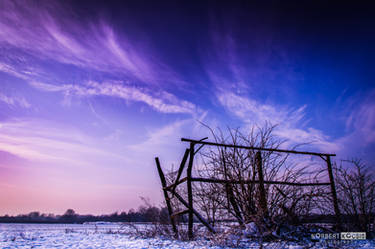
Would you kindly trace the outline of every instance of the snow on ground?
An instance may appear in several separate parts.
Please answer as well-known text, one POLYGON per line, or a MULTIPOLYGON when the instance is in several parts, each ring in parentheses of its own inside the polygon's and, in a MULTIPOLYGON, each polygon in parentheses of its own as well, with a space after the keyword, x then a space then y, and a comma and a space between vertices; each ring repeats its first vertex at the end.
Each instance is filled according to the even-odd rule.
MULTIPOLYGON (((135 228, 130 225, 124 225, 113 223, 111 224, 0 224, 0 248, 68 248, 99 248, 103 249, 116 248, 184 248, 188 249, 197 248, 202 248, 219 249, 224 247, 213 246, 211 242, 207 240, 198 240, 190 242, 184 241, 170 240, 158 238, 150 238, 146 239, 126 233, 135 228)), ((290 242, 263 243, 264 248, 287 248, 291 249, 314 248, 324 248, 324 246, 317 244, 311 244, 307 247, 290 242)), ((349 248, 375 248, 375 241, 358 241, 349 248)), ((258 242, 248 242, 245 248, 259 248, 258 242)), ((148 226, 137 224, 138 228, 142 228, 142 226, 148 226)))

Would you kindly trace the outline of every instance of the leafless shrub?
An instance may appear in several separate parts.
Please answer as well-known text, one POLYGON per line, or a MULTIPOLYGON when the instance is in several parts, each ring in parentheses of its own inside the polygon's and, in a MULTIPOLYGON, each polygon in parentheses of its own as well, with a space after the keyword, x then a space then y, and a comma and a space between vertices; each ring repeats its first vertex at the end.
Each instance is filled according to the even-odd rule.
POLYGON ((370 224, 374 223, 375 211, 375 173, 369 168, 359 159, 354 159, 352 160, 342 161, 340 165, 336 166, 336 181, 339 203, 341 210, 344 214, 349 215, 350 222, 349 229, 360 231, 368 231, 370 224))
MULTIPOLYGON (((298 223, 300 217, 309 214, 314 207, 313 199, 324 193, 315 187, 306 188, 284 185, 265 185, 266 198, 268 209, 268 220, 260 220, 259 193, 259 184, 242 182, 238 184, 219 184, 201 183, 195 184, 195 199, 199 206, 210 222, 214 224, 218 216, 229 219, 234 218, 241 224, 255 222, 260 226, 265 225, 264 230, 269 230, 275 223, 287 221, 294 224, 298 223)), ((233 181, 250 180, 254 181, 258 179, 258 173, 255 159, 257 151, 245 149, 226 147, 212 147, 201 153, 202 164, 196 172, 200 177, 229 180, 233 181)), ((216 143, 239 145, 250 147, 254 147, 278 149, 284 142, 273 135, 274 126, 267 124, 261 128, 252 128, 247 135, 236 129, 228 129, 228 137, 221 130, 215 131, 208 127, 216 143)), ((297 168, 295 164, 287 162, 288 155, 273 151, 261 151, 264 181, 281 181, 296 182, 307 178, 313 181, 316 174, 306 171, 304 167, 297 168)))
MULTIPOLYGON (((294 159, 290 159, 289 154, 278 151, 285 141, 279 139, 273 134, 275 127, 267 123, 264 127, 254 127, 245 134, 238 129, 229 129, 225 132, 219 129, 215 131, 206 125, 211 132, 214 141, 218 144, 230 144, 235 146, 205 146, 194 159, 195 165, 193 173, 194 177, 200 178, 205 181, 194 180, 193 184, 194 208, 200 212, 212 227, 220 232, 210 238, 221 245, 228 239, 232 241, 237 248, 245 236, 239 234, 251 223, 256 225, 257 229, 256 235, 251 235, 261 242, 280 239, 293 240, 296 236, 309 237, 309 228, 302 226, 303 219, 319 209, 322 202, 329 201, 328 206, 332 205, 330 198, 331 193, 329 187, 315 186, 305 186, 265 183, 263 189, 259 183, 261 172, 265 182, 276 181, 283 183, 298 183, 302 182, 315 183, 327 178, 327 168, 310 169, 311 164, 306 160, 301 163, 294 159), (221 230, 222 222, 234 222, 241 229, 221 230), (248 149, 249 147, 266 148, 271 150, 248 149)), ((174 213, 186 209, 174 196, 173 190, 169 193, 174 213)), ((176 180, 178 172, 172 169, 166 176, 167 185, 173 184, 176 180)), ((186 184, 179 184, 176 190, 180 196, 187 200, 187 193, 186 184)), ((177 225, 184 227, 181 219, 177 221, 177 225)), ((297 146, 289 149, 295 150, 297 146)))

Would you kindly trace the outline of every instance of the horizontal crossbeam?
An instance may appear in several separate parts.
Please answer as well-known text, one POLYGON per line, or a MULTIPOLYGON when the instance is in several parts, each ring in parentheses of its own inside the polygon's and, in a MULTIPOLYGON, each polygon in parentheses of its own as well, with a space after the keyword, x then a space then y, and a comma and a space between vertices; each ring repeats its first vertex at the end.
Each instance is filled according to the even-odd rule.
MULTIPOLYGON (((259 184, 259 181, 255 180, 225 180, 221 179, 205 178, 191 178, 191 181, 201 182, 216 183, 221 183, 226 184, 224 183, 235 184, 249 184, 253 183, 254 184, 259 184)), ((292 182, 272 181, 264 181, 264 184, 273 184, 282 185, 301 186, 315 186, 330 185, 330 183, 304 183, 292 182)))
POLYGON ((181 141, 186 142, 194 143, 195 144, 210 145, 214 146, 227 147, 245 149, 255 150, 266 151, 271 151, 287 153, 296 154, 312 155, 319 156, 336 156, 336 154, 331 154, 314 152, 310 152, 300 151, 290 150, 274 149, 268 148, 254 147, 238 145, 228 144, 224 144, 212 142, 203 141, 190 139, 185 138, 181 138, 181 141))

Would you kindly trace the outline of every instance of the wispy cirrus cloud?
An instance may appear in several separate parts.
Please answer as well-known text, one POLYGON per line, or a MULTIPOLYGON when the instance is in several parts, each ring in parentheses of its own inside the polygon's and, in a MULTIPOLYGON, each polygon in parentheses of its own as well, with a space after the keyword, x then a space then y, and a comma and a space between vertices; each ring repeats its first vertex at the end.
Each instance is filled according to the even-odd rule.
POLYGON ((86 136, 74 128, 60 127, 57 124, 40 120, 14 120, 1 123, 0 130, 0 150, 4 151, 25 159, 36 162, 58 163, 59 164, 72 165, 89 166, 93 158, 114 158, 118 160, 126 160, 126 158, 113 152, 109 149, 104 147, 100 148, 93 138, 86 136))
POLYGON ((278 125, 274 134, 281 138, 287 139, 285 146, 308 143, 315 148, 322 151, 336 153, 341 158, 359 157, 367 161, 371 162, 374 158, 372 151, 375 145, 375 92, 373 91, 353 101, 355 105, 346 119, 347 132, 336 139, 331 137, 321 130, 308 126, 306 120, 306 105, 296 109, 278 105, 264 104, 252 98, 241 96, 231 92, 226 92, 218 91, 217 98, 222 105, 230 114, 234 115, 247 125, 262 125, 267 121, 278 125))
POLYGON ((60 85, 55 85, 37 82, 31 82, 30 85, 42 91, 55 92, 61 92, 66 95, 87 96, 107 96, 120 98, 125 100, 141 102, 146 104, 156 111, 163 113, 185 113, 194 115, 201 111, 195 104, 188 101, 178 99, 175 95, 169 93, 164 91, 159 91, 153 92, 149 89, 129 86, 119 83, 113 83, 107 82, 101 83, 90 81, 83 85, 74 85, 70 84, 60 85))
POLYGON ((257 125, 263 126, 267 122, 278 126, 274 134, 284 139, 288 139, 286 145, 293 145, 310 143, 322 150, 333 151, 339 150, 339 146, 335 143, 326 135, 322 131, 310 127, 306 127, 305 120, 305 106, 296 109, 283 106, 276 106, 269 104, 264 104, 248 97, 240 96, 231 92, 224 92, 218 91, 217 97, 221 105, 233 115, 241 119, 241 121, 250 126, 257 125))
MULTIPOLYGON (((23 50, 37 57, 54 60, 59 62, 96 70, 124 75, 131 79, 141 81, 148 84, 152 84, 168 80, 179 84, 183 82, 173 71, 163 64, 146 40, 141 42, 133 43, 124 30, 120 31, 101 18, 98 17, 95 21, 86 21, 73 11, 57 1, 46 1, 42 2, 28 1, 0 1, 0 45, 23 50)), ((3 67, 3 71, 8 69, 3 67)))
POLYGON ((225 22, 222 27, 213 23, 215 29, 211 32, 212 46, 212 53, 205 61, 206 72, 212 83, 216 99, 227 111, 229 115, 239 118, 246 127, 257 125, 262 126, 267 122, 277 126, 273 134, 288 141, 283 146, 290 146, 309 143, 318 149, 324 151, 338 151, 341 147, 322 131, 308 126, 307 105, 303 105, 293 108, 279 100, 270 102, 273 96, 284 98, 291 95, 293 91, 285 82, 292 84, 302 76, 294 70, 293 57, 286 54, 282 46, 275 51, 272 34, 265 32, 254 34, 254 39, 243 44, 240 40, 235 38, 236 30, 226 29, 225 22), (264 100, 264 94, 268 99, 264 100), (218 73, 217 67, 221 69, 218 73))
POLYGON ((0 71, 10 74, 21 79, 27 80, 26 79, 28 78, 25 73, 21 72, 18 71, 21 71, 16 69, 11 65, 6 63, 0 62, 0 71))
POLYGON ((347 130, 351 130, 362 138, 364 144, 369 144, 375 142, 375 89, 366 94, 364 98, 356 101, 357 105, 347 118, 346 123, 347 130))
MULTIPOLYGON (((219 20, 211 20, 210 44, 202 59, 204 63, 206 73, 214 85, 241 94, 252 92, 254 94, 277 94, 280 96, 291 96, 295 89, 289 86, 304 78, 295 62, 297 58, 294 53, 288 50, 288 42, 281 42, 277 38, 273 25, 269 26, 264 23, 252 22, 245 28, 247 35, 242 32, 243 25, 236 17, 229 14, 230 18, 219 20)), ((253 13, 255 17, 259 13, 253 13)))
MULTIPOLYGON (((136 185, 144 180, 145 170, 140 170, 138 174, 136 170, 145 166, 141 159, 125 153, 114 139, 106 140, 101 136, 91 135, 72 126, 42 119, 32 119, 22 118, 0 122, 0 180, 2 187, 0 194, 3 200, 8 199, 5 204, 1 206, 0 212, 8 213, 9 205, 18 205, 18 209, 24 207, 26 211, 36 208, 43 210, 43 208, 50 208, 51 203, 60 202, 59 206, 69 205, 76 209, 74 205, 80 202, 87 203, 110 203, 109 199, 114 198, 114 201, 119 201, 119 206, 129 209, 133 207, 134 203, 139 203, 137 195, 144 195, 146 191, 150 196, 158 196, 157 190, 136 185), (120 201, 117 197, 126 191, 140 194, 133 195, 127 195, 120 201), (102 199, 94 198, 100 193, 102 199), (63 199, 65 194, 69 196, 68 200, 63 199), (39 203, 40 207, 35 207, 35 202, 39 203), (74 201, 75 195, 80 196, 74 201), (8 160, 4 160, 7 156, 8 160)), ((104 207, 99 205, 98 212, 102 212, 104 207)), ((114 209, 109 205, 108 212, 114 209)), ((157 184, 156 180, 151 186, 157 184)))
POLYGON ((351 102, 351 110, 352 110, 346 118, 346 134, 343 136, 337 139, 337 143, 341 144, 345 155, 347 157, 353 156, 362 158, 372 163, 375 158, 373 151, 375 148, 375 91, 373 90, 364 95, 358 96, 350 101, 351 102))
POLYGON ((241 96, 231 92, 218 92, 217 95, 219 102, 231 112, 246 122, 262 123, 266 120, 271 120, 275 123, 281 123, 287 121, 288 125, 292 126, 299 122, 303 119, 306 106, 303 106, 297 109, 293 109, 284 107, 277 107, 267 104, 262 104, 257 101, 253 99, 241 96))
POLYGON ((12 96, 8 96, 4 94, 0 93, 0 101, 10 106, 14 107, 18 106, 24 108, 30 108, 31 106, 31 105, 25 98, 21 97, 12 96))
MULTIPOLYGON (((144 153, 145 151, 151 154, 157 154, 161 152, 168 152, 168 155, 172 151, 176 150, 176 148, 181 147, 178 143, 180 138, 183 137, 184 132, 190 131, 187 127, 193 128, 194 120, 190 119, 186 119, 182 120, 178 120, 158 129, 148 132, 146 140, 140 143, 133 145, 127 147, 135 152, 140 152, 144 153)), ((151 157, 154 155, 150 155, 151 157)))

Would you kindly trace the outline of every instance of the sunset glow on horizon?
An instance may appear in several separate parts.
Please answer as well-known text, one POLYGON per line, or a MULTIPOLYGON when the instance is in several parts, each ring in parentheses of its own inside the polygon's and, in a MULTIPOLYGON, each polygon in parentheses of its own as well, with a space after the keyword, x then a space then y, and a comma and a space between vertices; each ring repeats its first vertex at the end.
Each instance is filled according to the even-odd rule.
POLYGON ((2 0, 0 7, 0 215, 13 215, 32 212, 63 214, 69 207, 81 214, 100 214, 127 211, 140 205, 142 196, 148 198, 157 205, 162 203, 161 187, 154 161, 155 156, 160 157, 163 168, 179 164, 187 145, 180 141, 181 137, 199 139, 208 136, 211 141, 210 132, 201 122, 213 128, 240 127, 244 130, 255 125, 262 126, 267 122, 278 125, 274 135, 287 140, 284 146, 309 143, 300 149, 337 154, 337 160, 358 157, 374 169, 375 151, 375 47, 374 16, 367 6, 331 6, 319 2, 303 5, 275 1, 268 4, 251 4, 247 2, 225 3, 191 1, 104 1, 98 4, 91 1, 13 1, 2 0))

